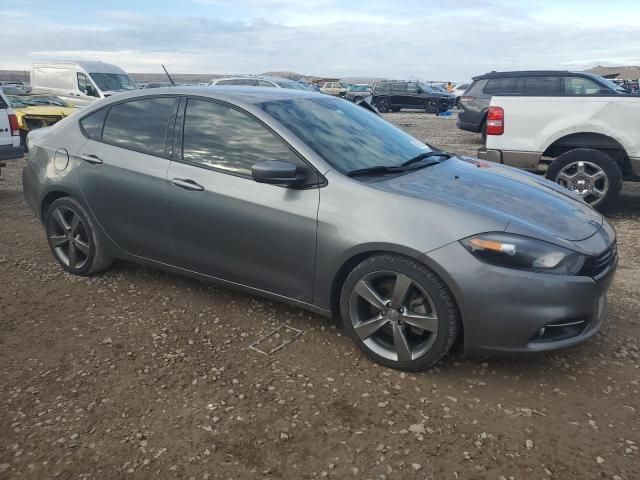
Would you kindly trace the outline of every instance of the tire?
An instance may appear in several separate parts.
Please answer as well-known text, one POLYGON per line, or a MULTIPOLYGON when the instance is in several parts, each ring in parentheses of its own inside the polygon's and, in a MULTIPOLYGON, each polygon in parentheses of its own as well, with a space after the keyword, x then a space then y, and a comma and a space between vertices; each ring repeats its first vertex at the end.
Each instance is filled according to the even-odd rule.
POLYGON ((435 114, 439 113, 440 110, 437 99, 427 99, 424 104, 424 108, 427 113, 431 113, 435 114))
POLYGON ((481 133, 483 144, 486 145, 487 137, 487 126, 486 121, 484 121, 481 128, 481 133))
POLYGON ((610 155, 600 150, 589 148, 577 148, 559 155, 551 164, 546 175, 548 179, 578 194, 594 208, 600 211, 605 211, 612 207, 619 198, 623 183, 620 167, 610 155))
POLYGON ((391 111, 395 113, 399 112, 402 109, 399 107, 394 107, 390 109, 392 110, 391 111))
POLYGON ((80 203, 71 197, 63 197, 54 201, 49 208, 45 216, 45 226, 49 245, 54 257, 66 272, 82 276, 88 276, 106 268, 112 263, 112 258, 106 254, 104 242, 94 223, 80 203))
POLYGON ((366 259, 350 272, 343 285, 340 298, 340 310, 344 327, 355 342, 370 358, 383 365, 400 370, 415 371, 430 368, 449 352, 458 334, 460 323, 458 311, 452 294, 440 278, 423 264, 407 257, 391 254, 378 254, 366 259))
POLYGON ((377 101, 377 108, 380 113, 388 113, 391 109, 391 103, 389 99, 387 98, 382 98, 377 101))
POLYGON ((358 96, 354 98, 353 102, 357 104, 358 103, 363 100, 363 97, 358 96))
POLYGON ((20 130, 20 147, 21 145, 26 153, 28 150, 26 141, 28 132, 23 130, 20 130))

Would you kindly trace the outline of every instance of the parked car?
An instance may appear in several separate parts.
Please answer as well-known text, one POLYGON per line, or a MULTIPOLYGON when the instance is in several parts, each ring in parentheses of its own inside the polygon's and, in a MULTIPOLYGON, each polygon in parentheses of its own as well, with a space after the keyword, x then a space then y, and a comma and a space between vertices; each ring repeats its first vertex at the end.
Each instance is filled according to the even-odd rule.
POLYGON ((346 91, 345 98, 350 101, 357 103, 367 97, 371 96, 372 89, 370 85, 350 85, 346 91))
POLYGON ((320 92, 326 94, 336 96, 344 97, 346 94, 348 85, 346 83, 338 82, 324 82, 320 87, 320 92))
POLYGON ((487 146, 478 153, 481 158, 537 172, 545 173, 547 178, 574 192, 595 208, 604 211, 613 205, 620 195, 623 180, 640 181, 640 97, 600 93, 600 85, 582 77, 564 77, 564 95, 547 97, 533 96, 493 96, 487 118, 487 146))
POLYGON ((301 83, 286 78, 270 76, 254 76, 246 77, 232 77, 216 79, 211 82, 211 85, 220 86, 224 85, 247 86, 253 86, 268 87, 281 88, 306 91, 314 91, 314 90, 301 83))
POLYGON ((150 82, 143 85, 145 86, 140 88, 148 89, 153 88, 172 87, 173 85, 172 83, 168 82, 150 82))
POLYGON ((583 72, 555 71, 518 71, 514 72, 493 72, 473 78, 472 84, 459 101, 460 110, 457 121, 457 128, 464 130, 479 133, 486 139, 487 114, 492 96, 501 95, 552 96, 554 97, 592 95, 604 96, 625 94, 624 89, 599 76, 583 72))
POLYGON ((459 105, 459 101, 461 97, 469 87, 471 83, 464 83, 457 85, 454 89, 452 93, 453 93, 455 97, 455 106, 458 107, 459 105))
POLYGON ((360 106, 329 96, 287 89, 177 88, 130 92, 99 102, 51 127, 30 132, 28 139, 31 151, 23 173, 24 196, 31 209, 43 221, 52 254, 66 272, 87 276, 109 266, 112 258, 121 258, 216 282, 299 306, 326 315, 341 315, 345 330, 370 357, 390 367, 412 370, 433 366, 460 336, 467 352, 541 352, 574 345, 596 334, 606 315, 606 294, 616 267, 615 232, 600 214, 556 184, 517 170, 435 150, 360 106))
POLYGON ((0 169, 5 166, 4 161, 23 157, 24 151, 20 144, 19 128, 17 118, 6 97, 3 92, 3 88, 0 88, 0 169))
POLYGON ((6 98, 13 109, 17 118, 20 134, 21 146, 26 147, 26 137, 28 132, 35 129, 50 126, 76 111, 74 106, 53 95, 6 95, 6 98))
POLYGON ((0 87, 4 89, 8 89, 13 92, 16 92, 16 94, 28 94, 32 91, 30 85, 24 82, 4 81, 0 81, 0 87))
POLYGON ((32 62, 31 81, 33 93, 56 95, 72 105, 79 106, 85 106, 98 99, 109 97, 115 93, 133 90, 137 88, 135 82, 129 77, 125 71, 114 65, 96 61, 50 61, 46 62, 32 62))
POLYGON ((430 113, 441 113, 453 107, 455 102, 455 98, 452 94, 435 90, 433 87, 424 83, 415 81, 382 81, 374 84, 372 92, 373 96, 373 102, 380 112, 384 113, 389 111, 398 112, 403 108, 422 109, 430 113))

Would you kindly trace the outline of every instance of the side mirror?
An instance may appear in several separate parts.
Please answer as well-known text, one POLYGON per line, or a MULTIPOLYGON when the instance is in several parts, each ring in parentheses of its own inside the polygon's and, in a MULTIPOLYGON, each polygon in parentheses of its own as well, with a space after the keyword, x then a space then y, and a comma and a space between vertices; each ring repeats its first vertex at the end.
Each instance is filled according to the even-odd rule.
POLYGON ((278 185, 294 185, 303 181, 305 177, 297 172, 297 167, 292 163, 287 161, 273 160, 269 160, 256 163, 252 166, 252 178, 257 182, 278 185))

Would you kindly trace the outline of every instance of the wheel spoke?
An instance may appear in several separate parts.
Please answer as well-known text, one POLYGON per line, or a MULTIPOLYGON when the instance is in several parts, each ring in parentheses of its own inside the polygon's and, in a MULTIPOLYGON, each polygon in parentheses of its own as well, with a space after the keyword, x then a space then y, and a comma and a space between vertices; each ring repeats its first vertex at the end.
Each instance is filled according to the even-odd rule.
POLYGON ((67 257, 68 256, 69 267, 73 268, 76 266, 77 260, 77 249, 74 243, 75 242, 69 242, 68 251, 67 257))
POLYGON ((81 224, 79 215, 78 215, 74 213, 72 218, 70 227, 72 234, 76 235, 78 228, 78 226, 81 224))
POLYGON ((556 180, 562 180, 566 182, 568 184, 570 183, 575 175, 570 175, 563 171, 558 174, 556 180))
POLYGON ((408 312, 402 315, 401 319, 404 323, 426 331, 428 332, 435 333, 438 331, 438 318, 433 314, 420 314, 412 312, 408 312))
POLYGON ((373 288, 369 283, 364 281, 365 280, 360 280, 356 285, 354 289, 357 294, 368 302, 377 309, 381 311, 385 309, 386 302, 373 288))
POLYGON ((403 326, 399 325, 396 321, 393 324, 393 337, 395 350, 399 361, 408 361, 412 360, 412 355, 411 348, 406 337, 403 326))
POLYGON ((587 175, 591 181, 595 183, 597 181, 603 178, 605 178, 605 175, 603 171, 601 170, 599 170, 594 173, 595 174, 587 175))
POLYGON ((53 216, 56 222, 64 231, 69 231, 71 227, 70 226, 64 217, 64 216, 60 208, 59 208, 54 211, 53 216))
POLYGON ((83 241, 79 238, 77 238, 74 240, 76 248, 82 253, 86 256, 90 255, 89 254, 89 244, 83 241))
POLYGON ((65 244, 69 241, 69 238, 65 235, 52 235, 54 236, 50 236, 51 243, 54 248, 60 247, 61 246, 65 244))
POLYGON ((398 274, 395 282, 394 289, 392 297, 392 304, 395 309, 403 305, 413 281, 407 276, 403 274, 398 274))
POLYGON ((354 326, 355 331, 360 339, 364 340, 368 338, 389 322, 389 319, 385 316, 377 316, 371 319, 360 323, 354 326))
POLYGON ((583 161, 579 161, 577 164, 576 169, 577 173, 585 174, 585 165, 583 161))
POLYGON ((592 194, 593 195, 598 198, 601 198, 605 196, 605 192, 597 189, 596 188, 592 188, 588 193, 592 194))

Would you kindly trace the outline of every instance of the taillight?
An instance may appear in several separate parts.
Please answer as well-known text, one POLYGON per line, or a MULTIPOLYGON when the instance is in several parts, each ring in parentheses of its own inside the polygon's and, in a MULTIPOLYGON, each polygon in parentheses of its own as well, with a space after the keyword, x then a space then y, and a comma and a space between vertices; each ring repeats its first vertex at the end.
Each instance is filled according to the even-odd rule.
POLYGON ((486 131, 487 135, 502 135, 504 132, 504 112, 503 108, 494 106, 490 106, 488 110, 487 121, 487 126, 486 131))
POLYGON ((10 114, 8 115, 11 134, 13 136, 19 136, 20 132, 19 131, 19 126, 17 116, 14 114, 10 114))

